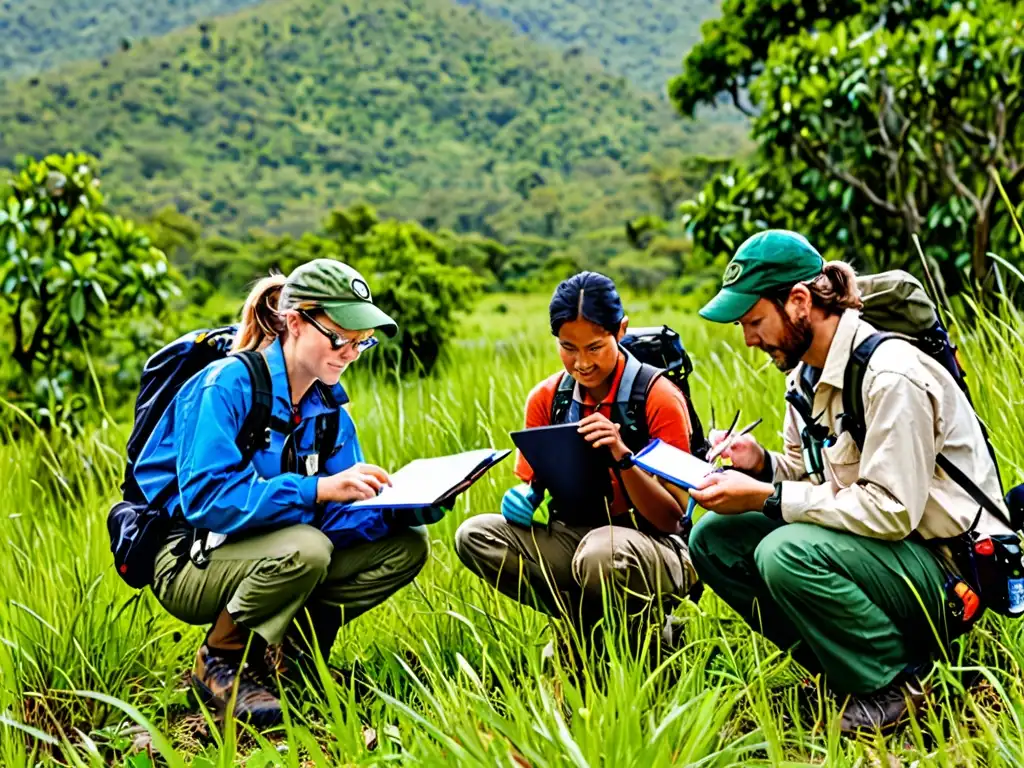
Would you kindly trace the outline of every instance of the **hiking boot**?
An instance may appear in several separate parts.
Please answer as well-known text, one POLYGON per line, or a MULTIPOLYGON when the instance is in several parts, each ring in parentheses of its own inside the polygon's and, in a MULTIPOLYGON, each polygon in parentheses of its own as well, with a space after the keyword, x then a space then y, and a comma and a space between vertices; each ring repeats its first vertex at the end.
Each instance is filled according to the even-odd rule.
POLYGON ((199 649, 192 675, 192 685, 199 697, 219 712, 226 713, 232 696, 236 696, 232 715, 261 728, 281 723, 281 708, 279 700, 267 687, 267 670, 264 660, 267 645, 259 636, 236 623, 226 609, 219 616, 207 634, 206 642, 199 649), (247 645, 249 662, 245 663, 247 645))
POLYGON ((322 697, 325 695, 325 681, 318 668, 316 655, 317 650, 322 657, 330 680, 341 690, 354 689, 357 698, 363 698, 371 692, 367 682, 367 677, 358 661, 349 669, 341 669, 330 664, 330 655, 341 625, 341 613, 338 606, 318 605, 314 606, 308 605, 288 630, 270 665, 285 683, 301 691, 308 690, 322 697))
POLYGON ((281 720, 281 706, 279 700, 260 680, 259 670, 250 670, 249 665, 242 663, 241 657, 234 654, 218 655, 217 651, 204 644, 199 649, 192 675, 193 687, 206 704, 222 713, 226 713, 237 683, 237 692, 233 712, 235 718, 249 723, 258 728, 264 728, 279 724, 281 720))
POLYGON ((903 719, 910 709, 915 708, 923 702, 925 695, 923 687, 917 679, 898 679, 879 691, 869 694, 849 697, 840 721, 840 730, 846 733, 855 733, 859 731, 883 731, 891 730, 903 719))
POLYGON ((307 677, 316 678, 315 654, 318 650, 325 662, 329 661, 333 647, 341 626, 341 610, 336 606, 330 606, 318 603, 306 604, 288 628, 281 646, 282 663, 280 669, 283 677, 294 677, 299 670, 306 673, 307 677))

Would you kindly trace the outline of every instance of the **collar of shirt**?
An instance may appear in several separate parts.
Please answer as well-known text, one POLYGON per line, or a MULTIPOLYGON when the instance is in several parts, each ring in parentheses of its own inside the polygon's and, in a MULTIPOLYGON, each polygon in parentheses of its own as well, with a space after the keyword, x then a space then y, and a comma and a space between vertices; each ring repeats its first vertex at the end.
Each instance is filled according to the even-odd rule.
MULTIPOLYGON (((272 414, 288 423, 292 422, 292 415, 289 385, 281 341, 277 338, 264 352, 270 372, 274 400, 272 414)), ((331 389, 315 381, 299 402, 299 415, 302 422, 313 418, 338 409, 338 404, 335 400, 331 389)))
POLYGON ((574 386, 573 395, 573 399, 583 407, 586 408, 596 410, 602 406, 610 406, 614 403, 625 368, 625 356, 620 352, 610 388, 607 394, 600 403, 594 400, 589 390, 584 395, 578 381, 574 386))
MULTIPOLYGON (((812 412, 818 420, 824 416, 826 424, 831 425, 830 406, 835 395, 843 389, 846 369, 849 364, 852 353, 857 344, 875 332, 875 328, 862 319, 859 310, 847 309, 841 316, 821 374, 814 388, 812 412)), ((799 390, 801 375, 806 363, 802 363, 789 375, 786 387, 799 390)))
POLYGON ((818 386, 826 384, 838 390, 842 390, 846 371, 861 323, 860 314, 857 310, 847 309, 842 314, 835 334, 827 355, 818 386))

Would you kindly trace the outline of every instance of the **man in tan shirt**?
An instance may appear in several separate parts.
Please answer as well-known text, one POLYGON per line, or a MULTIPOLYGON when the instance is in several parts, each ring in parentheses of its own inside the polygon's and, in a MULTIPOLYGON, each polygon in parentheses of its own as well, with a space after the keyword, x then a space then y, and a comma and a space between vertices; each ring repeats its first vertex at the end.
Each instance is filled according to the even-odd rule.
POLYGON ((746 240, 727 268, 722 291, 700 312, 708 320, 741 324, 746 344, 766 351, 780 369, 789 372, 787 388, 800 388, 805 366, 812 366, 810 425, 791 403, 786 411, 783 452, 771 453, 746 436, 725 452, 737 470, 711 475, 692 496, 707 511, 694 527, 690 543, 692 558, 700 578, 752 625, 812 670, 823 672, 832 689, 849 695, 840 728, 849 731, 895 725, 922 691, 916 676, 941 645, 964 630, 946 610, 946 573, 937 540, 964 534, 975 522, 978 533, 994 535, 1011 531, 935 464, 939 452, 965 473, 1004 511, 998 473, 970 402, 944 367, 908 342, 893 339, 879 346, 866 366, 862 388, 865 431, 862 450, 842 422, 844 377, 853 349, 876 330, 860 318, 861 304, 851 268, 839 262, 825 263, 815 249, 798 234, 774 229, 746 240))

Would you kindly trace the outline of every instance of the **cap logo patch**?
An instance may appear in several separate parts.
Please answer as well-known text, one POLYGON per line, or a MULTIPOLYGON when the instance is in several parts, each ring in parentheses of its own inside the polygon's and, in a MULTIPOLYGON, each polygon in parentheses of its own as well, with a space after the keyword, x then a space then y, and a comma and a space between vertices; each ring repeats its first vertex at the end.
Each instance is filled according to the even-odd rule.
POLYGON ((731 285, 738 281, 743 271, 743 265, 734 261, 728 264, 723 276, 723 286, 726 287, 731 285))
POLYGON ((351 282, 351 289, 354 295, 360 299, 366 301, 370 300, 371 295, 370 290, 366 282, 358 278, 354 278, 351 282))

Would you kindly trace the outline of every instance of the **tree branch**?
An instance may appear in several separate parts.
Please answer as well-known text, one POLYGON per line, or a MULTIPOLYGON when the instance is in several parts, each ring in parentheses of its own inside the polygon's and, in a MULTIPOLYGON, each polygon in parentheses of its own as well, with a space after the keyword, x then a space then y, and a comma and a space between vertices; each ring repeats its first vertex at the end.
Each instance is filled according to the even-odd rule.
POLYGON ((820 170, 824 170, 858 190, 873 204, 893 216, 898 216, 902 215, 900 208, 877 193, 864 181, 854 176, 847 171, 834 164, 826 155, 819 153, 813 149, 804 137, 796 135, 796 141, 813 162, 820 170))
POLYGON ((737 82, 733 81, 729 90, 730 95, 733 103, 736 108, 745 115, 751 118, 759 117, 757 113, 746 108, 740 101, 737 82))
POLYGON ((979 216, 984 214, 982 202, 964 183, 960 178, 956 170, 955 163, 947 148, 936 144, 936 154, 944 159, 943 168, 945 174, 961 196, 969 200, 979 216))
POLYGON ((33 332, 32 338, 28 348, 24 352, 24 361, 20 361, 22 366, 26 372, 31 372, 31 367, 35 359, 41 348, 46 337, 45 329, 50 317, 50 313, 47 307, 48 295, 44 284, 41 288, 39 299, 40 308, 38 320, 33 332))
POLYGON ((986 146, 990 146, 994 138, 991 134, 976 128, 965 120, 961 122, 959 126, 963 135, 980 145, 986 146))
POLYGON ((14 335, 14 351, 12 356, 19 365, 24 369, 21 358, 24 352, 23 348, 24 338, 24 334, 21 316, 21 306, 19 302, 12 314, 12 319, 14 335))
POLYGON ((1004 186, 1007 189, 1011 189, 1020 183, 1024 183, 1024 162, 1014 169, 1008 180, 1004 186))

